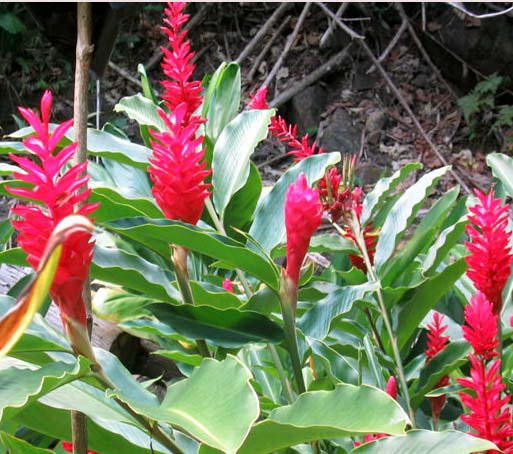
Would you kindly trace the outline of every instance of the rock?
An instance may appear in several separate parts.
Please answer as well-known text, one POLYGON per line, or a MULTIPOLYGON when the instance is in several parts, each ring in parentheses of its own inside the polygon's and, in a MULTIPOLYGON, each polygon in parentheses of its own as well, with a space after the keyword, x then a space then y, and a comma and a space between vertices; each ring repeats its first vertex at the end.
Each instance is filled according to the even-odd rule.
POLYGON ((429 82, 429 77, 424 73, 419 73, 411 82, 412 85, 419 88, 424 88, 428 86, 429 82))
POLYGON ((363 72, 357 72, 354 77, 352 83, 352 89, 359 91, 361 91, 373 89, 377 86, 380 81, 380 76, 376 74, 367 74, 363 72))
POLYGON ((317 131, 321 118, 321 116, 325 109, 328 101, 327 91, 319 85, 313 85, 308 87, 293 97, 290 103, 290 108, 288 116, 291 123, 298 125, 298 130, 300 135, 307 133, 311 134, 317 131))
POLYGON ((366 119, 365 128, 368 142, 375 145, 379 142, 382 136, 383 130, 385 126, 387 121, 387 117, 385 112, 381 110, 372 110, 368 115, 366 119))
POLYGON ((320 139, 319 138, 320 145, 324 147, 326 152, 335 151, 339 151, 342 153, 351 153, 356 154, 360 151, 361 135, 361 129, 354 124, 348 112, 343 108, 337 108, 326 121, 326 126, 320 139))

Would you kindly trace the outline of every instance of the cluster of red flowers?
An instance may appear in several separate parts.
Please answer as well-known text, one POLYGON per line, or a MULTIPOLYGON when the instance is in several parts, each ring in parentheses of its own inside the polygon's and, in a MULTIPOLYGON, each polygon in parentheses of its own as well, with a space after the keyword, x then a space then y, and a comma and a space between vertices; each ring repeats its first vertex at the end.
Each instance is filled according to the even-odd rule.
POLYGON ((479 202, 469 209, 473 216, 469 216, 470 224, 467 229, 470 239, 466 245, 471 254, 467 259, 469 269, 467 273, 478 290, 465 309, 464 337, 472 345, 474 352, 470 356, 471 369, 470 378, 458 379, 458 383, 472 391, 472 395, 461 391, 460 396, 463 403, 471 412, 461 417, 474 431, 475 435, 493 442, 503 452, 513 452, 513 438, 512 415, 510 406, 511 396, 502 397, 505 387, 500 373, 501 361, 498 357, 500 312, 502 301, 501 295, 505 284, 509 276, 512 259, 508 245, 510 234, 507 230, 507 208, 502 206, 501 199, 475 191, 479 202))
MULTIPOLYGON (((59 124, 51 134, 49 125, 53 98, 50 91, 46 91, 41 100, 40 117, 30 109, 20 108, 20 113, 34 130, 34 134, 23 141, 23 145, 39 160, 10 154, 10 158, 19 165, 23 172, 15 172, 14 177, 30 185, 30 188, 6 188, 12 194, 35 202, 39 205, 16 205, 11 212, 21 219, 12 222, 18 233, 18 244, 27 254, 27 259, 32 267, 37 268, 50 235, 59 222, 67 216, 74 214, 78 214, 88 217, 98 206, 85 203, 90 193, 86 188, 88 180, 86 169, 87 163, 78 164, 64 170, 77 148, 77 143, 73 143, 58 150, 58 144, 72 126, 72 120, 59 124)), ((82 292, 87 278, 94 245, 88 233, 80 232, 70 236, 63 245, 63 251, 51 290, 52 299, 58 305, 64 322, 68 319, 85 326, 86 322, 86 315, 82 292)))
POLYGON ((201 103, 201 89, 200 82, 190 80, 195 68, 191 61, 194 55, 186 38, 187 32, 181 28, 187 22, 189 15, 183 13, 185 2, 170 2, 165 10, 167 27, 163 27, 163 31, 168 35, 170 48, 163 49, 164 57, 162 66, 168 79, 162 82, 164 93, 163 97, 170 112, 158 111, 167 128, 164 132, 152 132, 153 155, 150 161, 149 173, 154 185, 152 191, 158 204, 168 219, 177 220, 195 225, 201 217, 205 202, 209 195, 210 185, 204 181, 210 174, 203 159, 205 150, 201 148, 203 138, 197 135, 198 129, 202 122, 201 118, 194 113, 201 103))

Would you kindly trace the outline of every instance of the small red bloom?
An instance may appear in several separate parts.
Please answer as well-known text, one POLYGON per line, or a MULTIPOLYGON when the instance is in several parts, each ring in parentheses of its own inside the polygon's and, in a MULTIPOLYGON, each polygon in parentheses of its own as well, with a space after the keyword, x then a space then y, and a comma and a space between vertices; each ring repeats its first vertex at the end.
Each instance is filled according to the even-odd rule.
POLYGON ((466 245, 471 254, 466 259, 469 268, 467 274, 478 290, 485 294, 487 298, 492 304, 494 314, 499 314, 502 306, 502 291, 510 274, 510 269, 513 259, 509 245, 510 233, 507 229, 508 221, 508 207, 502 204, 502 199, 493 197, 493 191, 486 195, 476 189, 476 196, 480 199, 478 203, 469 209, 471 214, 468 218, 470 222, 466 230, 470 238, 466 245))
POLYGON ((309 187, 306 178, 304 174, 300 174, 296 182, 291 185, 287 192, 285 208, 285 220, 287 236, 287 262, 286 273, 294 283, 297 286, 301 266, 309 246, 310 239, 321 223, 322 215, 322 208, 319 197, 318 191, 309 187))
MULTIPOLYGON (((299 162, 307 157, 317 154, 323 153, 323 147, 319 148, 315 142, 309 145, 309 138, 308 133, 299 140, 297 132, 297 125, 290 125, 280 116, 278 115, 271 118, 271 123, 269 129, 272 135, 282 142, 286 144, 292 149, 288 154, 294 157, 295 161, 299 162)), ((270 109, 266 100, 267 92, 267 88, 262 86, 256 93, 249 103, 249 108, 260 110, 270 109)))
POLYGON ((226 291, 230 293, 235 294, 235 289, 234 291, 233 285, 230 279, 228 278, 227 278, 223 280, 222 286, 226 291))
MULTIPOLYGON (((30 109, 20 108, 20 113, 33 128, 36 134, 23 141, 24 146, 38 158, 37 162, 27 157, 13 155, 9 156, 24 172, 14 172, 15 178, 29 184, 31 188, 6 188, 11 194, 35 201, 39 205, 18 205, 11 210, 20 220, 13 221, 13 226, 18 230, 18 244, 28 254, 27 261, 36 269, 43 254, 46 243, 57 224, 68 215, 79 214, 88 217, 98 206, 84 203, 91 191, 86 189, 88 178, 85 174, 87 163, 82 163, 71 167, 65 171, 65 167, 77 148, 77 144, 73 143, 58 150, 57 145, 72 125, 72 121, 68 121, 56 127, 52 134, 49 129, 52 103, 52 93, 46 90, 41 100, 41 118, 30 109)), ((82 293, 92 258, 94 244, 89 233, 82 232, 71 235, 63 245, 63 251, 50 293, 54 301, 59 307, 62 317, 74 320, 84 326, 86 325, 86 315, 82 293)))
MULTIPOLYGON (((69 442, 62 442, 62 447, 65 451, 73 453, 73 444, 69 442)), ((88 454, 98 454, 97 452, 92 450, 88 450, 87 453, 88 454)))
POLYGON ((464 316, 466 324, 462 328, 465 338, 472 346, 476 355, 485 359, 490 359, 498 355, 496 351, 499 344, 498 337, 498 317, 492 313, 492 306, 483 293, 479 292, 472 297, 470 303, 465 308, 464 316))

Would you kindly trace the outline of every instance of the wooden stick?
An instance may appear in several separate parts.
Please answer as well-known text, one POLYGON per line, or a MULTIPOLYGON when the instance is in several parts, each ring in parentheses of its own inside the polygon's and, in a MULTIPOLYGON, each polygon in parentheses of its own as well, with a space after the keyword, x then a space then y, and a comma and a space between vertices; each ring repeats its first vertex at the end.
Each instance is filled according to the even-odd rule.
MULTIPOLYGON (((446 159, 439 150, 425 131, 418 119, 402 95, 388 75, 381 64, 376 58, 371 50, 363 39, 357 39, 357 41, 379 71, 389 87, 405 110, 411 118, 415 126, 420 134, 441 162, 445 165, 449 165, 446 159)), ((358 38, 358 35, 337 18, 335 16, 324 4, 317 2, 315 3, 327 14, 334 19, 337 25, 345 31, 353 38, 358 38)), ((450 172, 455 179, 468 194, 472 194, 469 187, 455 171, 451 167, 450 172)))
POLYGON ((305 5, 299 17, 295 27, 293 31, 289 36, 286 43, 284 48, 280 56, 273 67, 271 71, 262 85, 262 87, 267 87, 275 77, 282 65, 288 53, 292 47, 300 30, 308 12, 311 6, 311 2, 305 3, 305 5))
POLYGON ((132 76, 124 69, 117 65, 111 61, 109 61, 108 64, 109 68, 113 69, 116 72, 121 76, 136 86, 140 89, 142 89, 142 85, 140 81, 136 78, 132 76))
POLYGON ((352 43, 350 43, 341 51, 334 55, 317 69, 302 79, 297 83, 274 98, 269 104, 272 107, 279 107, 305 88, 319 80, 328 74, 336 70, 348 55, 348 49, 351 47, 352 43))
MULTIPOLYGON (((335 28, 335 23, 331 20, 328 27, 321 37, 320 42, 319 44, 320 48, 324 48, 326 44, 327 41, 333 32, 335 28)), ((349 2, 343 2, 338 9, 336 13, 336 18, 341 18, 343 14, 349 5, 349 2)))
MULTIPOLYGON (((88 100, 89 71, 93 48, 91 41, 92 20, 91 3, 87 2, 79 2, 77 5, 77 32, 76 61, 74 91, 74 137, 76 142, 78 142, 78 147, 72 162, 75 164, 87 161, 87 134, 88 100)), ((87 420, 85 415, 76 411, 71 411, 71 418, 73 454, 87 454, 87 420)), ((89 285, 84 290, 84 300, 88 317, 88 327, 90 332, 92 327, 91 310, 91 295, 89 285)))
MULTIPOLYGON (((380 63, 384 61, 397 44, 402 35, 406 29, 408 25, 408 21, 403 19, 403 20, 398 30, 388 45, 378 58, 378 60, 380 63)), ((373 65, 365 72, 368 74, 372 73, 377 68, 373 65)))
POLYGON ((249 71, 247 76, 247 80, 250 81, 253 79, 254 75, 260 64, 263 59, 269 50, 276 39, 281 33, 288 24, 291 18, 290 16, 287 16, 273 34, 267 41, 264 47, 254 61, 252 66, 249 71))
POLYGON ((264 37, 271 28, 272 26, 283 14, 291 5, 291 3, 283 2, 273 13, 250 41, 245 47, 239 55, 235 61, 240 64, 252 51, 259 43, 261 43, 264 37))

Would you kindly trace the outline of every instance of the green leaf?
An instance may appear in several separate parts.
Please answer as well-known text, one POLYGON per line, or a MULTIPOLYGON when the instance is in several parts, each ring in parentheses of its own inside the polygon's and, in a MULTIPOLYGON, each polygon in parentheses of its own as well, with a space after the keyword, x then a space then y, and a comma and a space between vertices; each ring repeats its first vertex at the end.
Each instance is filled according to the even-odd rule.
POLYGON ((434 308, 442 296, 448 292, 453 288, 456 281, 462 276, 466 269, 466 263, 464 257, 446 267, 443 271, 431 278, 426 280, 416 287, 407 293, 407 300, 400 305, 397 320, 397 339, 400 350, 402 349, 413 334, 429 311, 434 308))
POLYGON ((152 418, 179 427, 206 444, 227 453, 235 453, 242 444, 252 425, 259 415, 258 397, 248 382, 252 377, 249 371, 238 359, 231 355, 221 362, 211 359, 204 359, 201 365, 193 371, 190 377, 168 386, 166 394, 161 404, 155 396, 141 395, 141 391, 135 390, 136 382, 131 376, 125 376, 120 380, 113 375, 111 363, 118 361, 113 355, 109 355, 108 362, 106 357, 100 358, 101 365, 106 369, 106 373, 116 386, 115 394, 135 410, 152 418))
POLYGON ((316 302, 314 306, 301 317, 298 322, 298 326, 305 335, 314 339, 323 340, 329 333, 331 325, 333 319, 348 312, 352 309, 354 303, 365 298, 369 292, 374 292, 376 288, 376 284, 368 282, 360 285, 341 287, 334 291, 329 293, 326 297, 316 302))
POLYGON ((130 118, 136 121, 140 125, 145 125, 153 127, 159 131, 163 131, 167 129, 165 123, 157 112, 158 106, 151 100, 146 97, 143 94, 139 93, 135 95, 122 98, 119 103, 115 105, 114 110, 116 112, 123 112, 130 118))
POLYGON ((237 114, 240 105, 241 89, 241 79, 240 68, 238 64, 234 62, 227 63, 223 62, 212 76, 205 94, 202 109, 202 117, 206 119, 205 132, 212 143, 216 142, 219 136, 225 127, 237 114))
POLYGON ((27 255, 20 247, 16 247, 2 251, 0 251, 0 263, 2 263, 19 266, 25 266, 23 267, 29 266, 27 259, 27 255))
POLYGON ((378 273, 387 263, 394 251, 397 243, 406 228, 411 222, 431 188, 435 185, 442 175, 443 175, 451 168, 447 166, 430 172, 419 179, 419 181, 406 190, 392 208, 386 219, 378 239, 374 261, 378 273))
POLYGON ((26 28, 17 15, 11 12, 6 12, 0 15, 0 28, 11 34, 19 34, 25 32, 26 28))
POLYGON ((220 134, 214 148, 212 166, 213 200, 218 213, 223 219, 225 210, 233 195, 244 186, 248 178, 250 170, 250 158, 257 144, 267 136, 269 122, 273 114, 273 110, 251 110, 242 112, 227 125, 220 134))
POLYGON ((187 353, 182 351, 176 350, 156 350, 154 354, 170 359, 176 362, 180 362, 186 364, 196 367, 200 365, 202 360, 203 359, 201 355, 193 353, 187 353))
POLYGON ((222 288, 205 282, 190 281, 195 305, 203 305, 215 307, 219 309, 236 308, 241 306, 242 302, 237 296, 228 292, 222 288))
POLYGON ((21 172, 21 169, 17 166, 11 164, 0 162, 0 176, 11 176, 13 172, 21 172))
POLYGON ((155 105, 157 104, 157 100, 155 96, 153 88, 152 88, 148 77, 144 65, 140 64, 138 64, 137 69, 138 74, 140 75, 143 92, 144 96, 152 101, 155 105))
POLYGON ((426 393, 431 391, 441 378, 458 368, 467 362, 467 357, 471 349, 468 343, 462 339, 458 341, 452 341, 439 353, 430 360, 422 369, 417 383, 416 388, 411 400, 414 407, 420 405, 426 393))
POLYGON ((275 265, 269 260, 247 248, 242 244, 227 237, 214 233, 205 231, 197 227, 179 222, 166 220, 150 220, 142 218, 131 218, 114 221, 107 224, 108 228, 139 242, 165 257, 169 257, 170 244, 175 244, 183 246, 191 250, 216 259, 230 266, 240 269, 261 280, 276 290, 278 286, 278 273, 275 265))
POLYGON ((359 373, 358 366, 352 358, 348 358, 341 354, 336 350, 325 343, 311 338, 307 338, 307 344, 311 347, 313 355, 321 360, 329 376, 337 381, 357 385, 360 378, 359 373))
POLYGON ((414 171, 422 168, 423 167, 421 163, 408 163, 395 172, 392 176, 380 179, 375 185, 373 190, 366 195, 363 204, 361 220, 362 225, 365 225, 371 218, 373 213, 380 209, 384 203, 385 200, 392 191, 414 171))
POLYGON ((22 369, 11 367, 4 369, 0 371, 0 419, 7 420, 11 418, 24 407, 39 399, 40 397, 65 384, 85 375, 89 369, 89 363, 84 357, 79 357, 79 361, 71 363, 56 362, 45 365, 38 369, 22 369))
POLYGON ((146 296, 133 294, 117 289, 112 289, 103 287, 96 292, 93 299, 93 310, 95 315, 103 319, 111 321, 114 323, 120 323, 150 315, 149 311, 145 309, 148 305, 156 303, 157 301, 146 296))
POLYGON ((513 159, 505 154, 499 153, 489 153, 486 158, 487 164, 491 167, 493 175, 497 178, 502 182, 507 193, 511 197, 513 197, 513 159))
POLYGON ((181 301, 181 294, 170 283, 171 278, 158 266, 146 260, 139 255, 131 254, 120 249, 108 248, 95 244, 93 260, 91 267, 91 275, 93 278, 123 286, 129 289, 140 292, 148 297, 168 301, 181 301))
POLYGON ((0 432, 0 446, 8 450, 6 451, 15 454, 52 454, 53 451, 45 449, 39 448, 30 444, 26 441, 15 437, 5 432, 0 432))
MULTIPOLYGON (((284 241, 286 233, 285 228, 285 217, 284 210, 286 194, 288 187, 297 180, 300 173, 304 173, 310 185, 320 179, 325 173, 326 169, 340 161, 340 153, 334 152, 332 153, 325 153, 308 157, 285 172, 271 190, 264 196, 260 200, 256 208, 254 220, 249 233, 253 238, 261 244, 265 251, 269 252, 277 245, 284 241)), ((249 247, 254 248, 252 244, 248 243, 249 247)))
POLYGON ((442 432, 433 432, 425 430, 414 430, 407 432, 406 436, 394 437, 388 437, 369 443, 367 443, 351 451, 352 454, 381 454, 385 453, 404 454, 467 454, 497 449, 495 445, 487 440, 483 440, 471 435, 456 431, 450 430, 442 432))
POLYGON ((222 310, 209 306, 202 306, 182 305, 178 306, 167 304, 157 304, 148 308, 162 322, 169 326, 175 331, 189 338, 196 339, 204 339, 222 347, 233 348, 240 347, 249 342, 267 342, 278 343, 283 340, 283 331, 280 326, 270 320, 265 316, 256 312, 242 311, 231 308, 222 310))
POLYGON ((381 390, 365 385, 357 387, 349 384, 338 384, 333 391, 321 391, 307 392, 299 396, 293 404, 275 409, 270 414, 268 418, 255 424, 237 454, 253 454, 268 453, 309 441, 370 433, 387 433, 399 435, 404 433, 405 426, 409 423, 408 417, 397 402, 381 390))

